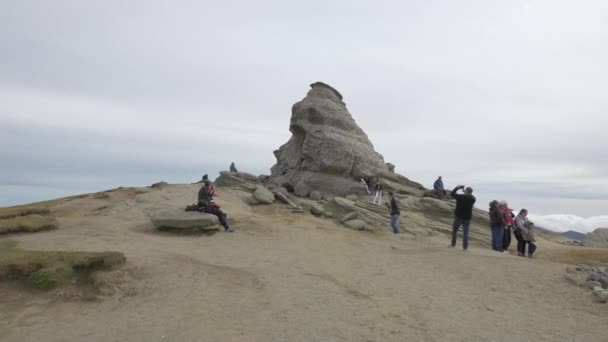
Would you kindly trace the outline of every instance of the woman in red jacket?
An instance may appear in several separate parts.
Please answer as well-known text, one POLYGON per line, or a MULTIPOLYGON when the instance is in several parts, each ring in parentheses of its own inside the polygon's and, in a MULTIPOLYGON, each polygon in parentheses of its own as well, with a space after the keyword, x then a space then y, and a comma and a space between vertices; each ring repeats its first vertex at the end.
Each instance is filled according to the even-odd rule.
POLYGON ((515 215, 512 213, 512 209, 509 208, 507 202, 503 200, 499 204, 499 209, 503 212, 505 221, 505 230, 503 236, 503 250, 508 253, 508 248, 511 242, 511 234, 514 223, 514 219, 515 215))

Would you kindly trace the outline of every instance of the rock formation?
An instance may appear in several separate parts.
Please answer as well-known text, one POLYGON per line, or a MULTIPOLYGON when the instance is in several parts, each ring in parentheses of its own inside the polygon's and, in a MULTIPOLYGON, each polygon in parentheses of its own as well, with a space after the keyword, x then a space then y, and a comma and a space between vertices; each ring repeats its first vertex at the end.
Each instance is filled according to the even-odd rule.
POLYGON ((342 196, 363 191, 359 181, 363 176, 387 178, 390 184, 386 184, 389 189, 400 188, 402 193, 411 193, 424 189, 420 185, 394 173, 394 165, 385 162, 383 156, 374 150, 373 145, 366 134, 356 123, 348 111, 340 93, 329 85, 319 82, 312 84, 307 96, 301 101, 293 105, 289 130, 293 133, 289 141, 274 152, 277 162, 271 169, 271 176, 264 181, 270 188, 283 187, 301 197, 307 197, 316 190, 315 197, 320 193, 329 193, 342 196))

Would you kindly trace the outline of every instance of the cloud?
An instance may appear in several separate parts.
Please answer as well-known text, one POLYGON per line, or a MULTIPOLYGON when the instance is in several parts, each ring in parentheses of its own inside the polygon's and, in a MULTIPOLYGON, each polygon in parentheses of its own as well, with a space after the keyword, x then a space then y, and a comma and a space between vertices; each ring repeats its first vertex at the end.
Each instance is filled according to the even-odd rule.
POLYGON ((603 228, 608 227, 608 216, 597 216, 585 218, 575 215, 529 215, 530 220, 536 224, 544 228, 559 232, 563 232, 571 230, 586 233, 592 232, 597 228, 603 228))

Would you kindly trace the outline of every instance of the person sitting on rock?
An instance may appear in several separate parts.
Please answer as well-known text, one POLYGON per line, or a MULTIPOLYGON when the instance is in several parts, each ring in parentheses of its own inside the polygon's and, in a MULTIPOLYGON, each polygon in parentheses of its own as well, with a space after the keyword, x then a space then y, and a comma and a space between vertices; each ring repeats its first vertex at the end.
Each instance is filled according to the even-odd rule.
POLYGON ((444 189, 444 185, 442 180, 442 176, 439 176, 437 180, 435 181, 433 187, 434 187, 434 191, 439 197, 443 197, 447 194, 446 193, 444 189))
POLYGON ((231 162, 230 167, 230 172, 238 172, 237 168, 236 167, 234 162, 231 162))
POLYGON ((382 205, 383 201, 383 188, 382 179, 380 178, 379 177, 375 185, 374 186, 375 193, 373 201, 373 204, 382 205))
POLYGON ((198 206, 203 212, 211 214, 217 216, 221 224, 224 228, 226 232, 234 232, 233 228, 229 227, 226 221, 227 215, 220 209, 212 205, 212 197, 214 190, 212 183, 207 179, 204 183, 203 187, 199 190, 198 197, 198 206))

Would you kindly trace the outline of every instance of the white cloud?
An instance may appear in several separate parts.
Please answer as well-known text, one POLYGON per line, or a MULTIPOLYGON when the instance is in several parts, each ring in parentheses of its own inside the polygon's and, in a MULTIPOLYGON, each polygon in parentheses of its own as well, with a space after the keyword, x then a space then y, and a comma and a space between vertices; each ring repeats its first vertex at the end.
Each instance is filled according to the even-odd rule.
POLYGON ((592 232, 597 228, 603 228, 608 227, 608 216, 597 216, 586 218, 570 214, 560 215, 534 215, 530 214, 529 219, 538 225, 544 228, 559 232, 564 232, 570 230, 586 233, 592 232))

